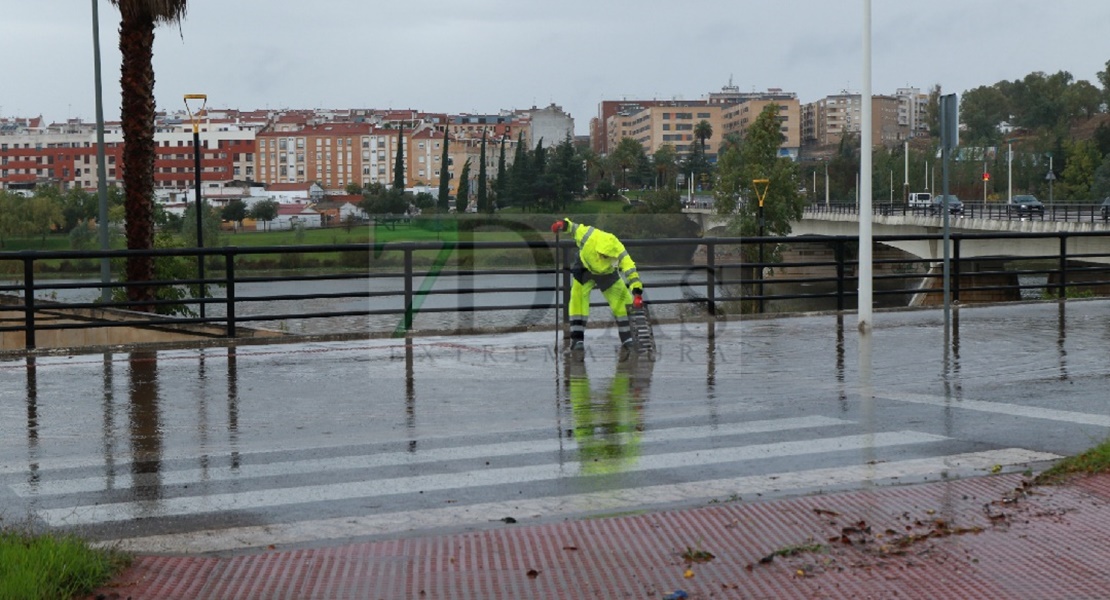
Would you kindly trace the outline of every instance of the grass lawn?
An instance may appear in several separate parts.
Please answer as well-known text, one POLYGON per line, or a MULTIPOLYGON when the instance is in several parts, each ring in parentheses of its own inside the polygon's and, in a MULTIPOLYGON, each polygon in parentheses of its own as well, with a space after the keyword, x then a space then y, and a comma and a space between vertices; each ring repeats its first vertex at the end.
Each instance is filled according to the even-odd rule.
POLYGON ((50 535, 32 536, 14 531, 0 531, 0 600, 68 600, 87 595, 107 582, 132 562, 129 555, 111 550, 93 549, 85 542, 75 537, 50 535))

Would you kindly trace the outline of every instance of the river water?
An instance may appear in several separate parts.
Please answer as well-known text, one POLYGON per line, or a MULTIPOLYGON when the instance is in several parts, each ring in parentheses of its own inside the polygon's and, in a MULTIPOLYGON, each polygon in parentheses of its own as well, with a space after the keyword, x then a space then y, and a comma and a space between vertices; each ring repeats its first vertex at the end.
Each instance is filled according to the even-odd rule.
MULTIPOLYGON (((299 334, 318 334, 364 332, 379 334, 403 330, 404 282, 400 276, 367 279, 253 282, 241 282, 236 285, 236 317, 242 326, 299 334), (365 311, 381 314, 305 318, 298 316, 311 313, 335 313, 365 311), (367 294, 372 297, 319 298, 325 294, 367 294), (265 299, 273 296, 302 296, 296 299, 282 300, 265 299)), ((413 282, 414 300, 413 331, 426 332, 468 329, 538 328, 555 325, 553 274, 538 274, 443 275, 415 277, 413 282)), ((694 299, 704 298, 706 292, 705 273, 697 268, 652 270, 642 268, 646 299, 651 305, 653 318, 672 318, 704 311, 694 299)), ((49 288, 36 291, 36 298, 61 302, 94 302, 100 295, 99 288, 49 288)), ((601 305, 591 308, 590 322, 594 324, 612 323, 612 316, 600 293, 594 292, 590 300, 601 305)), ((38 286, 81 283, 95 286, 99 279, 36 280, 38 286)), ((226 316, 226 303, 210 303, 205 306, 206 316, 220 318, 226 316)), ((226 289, 214 286, 209 292, 212 298, 226 298, 226 289)), ((20 285, 10 281, 5 285, 20 285)))

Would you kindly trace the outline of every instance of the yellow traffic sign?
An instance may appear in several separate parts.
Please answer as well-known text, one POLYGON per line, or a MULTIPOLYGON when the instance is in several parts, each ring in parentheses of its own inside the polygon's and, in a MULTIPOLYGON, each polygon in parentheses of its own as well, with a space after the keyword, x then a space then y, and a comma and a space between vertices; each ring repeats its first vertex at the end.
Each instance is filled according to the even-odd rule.
POLYGON ((205 110, 207 98, 206 94, 184 94, 184 100, 187 111, 193 126, 194 134, 199 130, 200 114, 205 110), (195 111, 191 110, 189 103, 191 100, 200 102, 199 108, 195 111))
POLYGON ((753 187, 756 193, 760 208, 763 206, 765 196, 769 187, 770 179, 753 179, 753 187))

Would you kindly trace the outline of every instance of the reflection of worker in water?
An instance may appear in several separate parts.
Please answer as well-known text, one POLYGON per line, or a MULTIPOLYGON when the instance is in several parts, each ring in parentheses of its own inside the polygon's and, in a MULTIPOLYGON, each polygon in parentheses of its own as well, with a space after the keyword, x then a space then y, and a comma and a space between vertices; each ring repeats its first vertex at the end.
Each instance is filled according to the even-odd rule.
POLYGON ((567 361, 567 379, 572 415, 572 434, 578 448, 578 457, 582 474, 602 474, 619 472, 631 466, 639 455, 639 448, 643 427, 642 405, 648 398, 648 390, 654 363, 650 361, 631 361, 618 363, 613 379, 605 389, 592 391, 584 363, 567 361))

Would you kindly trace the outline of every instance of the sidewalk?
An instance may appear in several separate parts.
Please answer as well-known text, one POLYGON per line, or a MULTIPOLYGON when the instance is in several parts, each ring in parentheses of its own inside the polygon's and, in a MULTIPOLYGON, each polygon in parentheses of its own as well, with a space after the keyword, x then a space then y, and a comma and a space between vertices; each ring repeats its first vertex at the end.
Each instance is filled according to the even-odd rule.
POLYGON ((680 598, 775 599, 779 598, 1094 599, 1110 597, 1110 474, 1083 478, 1063 486, 1030 487, 1019 473, 775 500, 743 498, 702 507, 629 516, 529 525, 525 514, 514 523, 491 522, 488 528, 463 534, 417 537, 307 549, 273 548, 263 553, 223 557, 191 556, 141 556, 112 585, 91 597, 174 600, 295 599, 453 599, 680 598))

